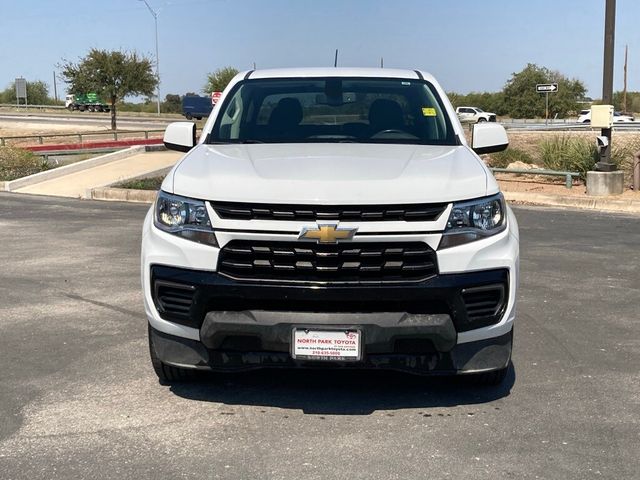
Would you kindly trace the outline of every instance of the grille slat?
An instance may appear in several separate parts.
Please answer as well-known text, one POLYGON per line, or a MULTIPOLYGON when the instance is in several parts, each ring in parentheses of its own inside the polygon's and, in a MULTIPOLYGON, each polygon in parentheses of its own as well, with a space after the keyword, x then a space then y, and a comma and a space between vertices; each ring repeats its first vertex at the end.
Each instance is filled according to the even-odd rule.
POLYGON ((469 320, 476 321, 498 315, 503 308, 505 301, 505 287, 501 284, 491 285, 466 289, 462 291, 462 296, 466 309, 469 320))
POLYGON ((155 281, 154 283, 156 306, 161 313, 170 318, 184 318, 188 317, 194 299, 195 287, 188 285, 162 281, 155 281))
POLYGON ((300 220, 304 221, 315 220, 326 221, 330 220, 343 221, 401 221, 414 222, 435 221, 445 211, 447 203, 435 204, 372 205, 324 206, 275 204, 271 205, 224 202, 211 202, 212 207, 221 219, 255 220, 300 220))
POLYGON ((399 243, 362 243, 314 244, 310 243, 300 246, 300 242, 279 242, 234 240, 221 249, 218 269, 220 273, 239 280, 275 280, 305 282, 395 282, 423 280, 438 274, 435 252, 426 244, 421 242, 399 243))

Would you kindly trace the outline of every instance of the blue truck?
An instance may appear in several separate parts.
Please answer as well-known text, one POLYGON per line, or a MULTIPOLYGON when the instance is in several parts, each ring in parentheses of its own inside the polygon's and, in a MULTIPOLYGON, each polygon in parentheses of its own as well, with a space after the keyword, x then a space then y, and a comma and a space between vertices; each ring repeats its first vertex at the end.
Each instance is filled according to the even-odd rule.
POLYGON ((211 112, 213 107, 212 102, 210 97, 194 96, 184 96, 182 103, 182 114, 189 120, 195 118, 199 120, 208 116, 211 112))

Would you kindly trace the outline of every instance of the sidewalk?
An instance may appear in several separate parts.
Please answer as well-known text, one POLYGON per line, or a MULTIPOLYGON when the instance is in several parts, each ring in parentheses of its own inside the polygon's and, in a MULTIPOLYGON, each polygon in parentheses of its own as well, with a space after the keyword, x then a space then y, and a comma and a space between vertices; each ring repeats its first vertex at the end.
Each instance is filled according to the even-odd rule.
POLYGON ((135 155, 81 171, 21 188, 17 189, 16 192, 43 195, 83 198, 87 197, 87 190, 108 185, 126 179, 146 174, 154 171, 173 166, 183 155, 179 152, 163 152, 148 152, 135 155))

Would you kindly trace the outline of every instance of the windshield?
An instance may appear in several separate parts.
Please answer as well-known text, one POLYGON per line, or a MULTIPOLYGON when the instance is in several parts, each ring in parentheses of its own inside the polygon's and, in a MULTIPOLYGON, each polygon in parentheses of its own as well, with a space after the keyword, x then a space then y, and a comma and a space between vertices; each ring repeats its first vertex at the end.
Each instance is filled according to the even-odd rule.
POLYGON ((369 78, 333 78, 256 79, 239 82, 226 98, 208 139, 208 143, 293 143, 314 142, 405 143, 435 145, 457 145, 456 137, 441 100, 432 85, 424 81, 399 79, 369 78))

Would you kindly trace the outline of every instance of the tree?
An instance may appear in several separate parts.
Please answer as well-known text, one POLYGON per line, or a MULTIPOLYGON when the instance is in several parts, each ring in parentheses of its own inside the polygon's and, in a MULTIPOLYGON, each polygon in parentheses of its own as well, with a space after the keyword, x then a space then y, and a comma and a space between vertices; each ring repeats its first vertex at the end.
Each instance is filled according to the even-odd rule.
MULTIPOLYGON (((630 113, 635 112, 640 112, 640 92, 632 91, 628 91, 626 98, 626 112, 630 113)), ((616 110, 624 111, 625 109, 623 103, 623 92, 619 91, 614 92, 612 102, 616 110)))
POLYGON ((512 118, 533 118, 545 116, 545 95, 536 92, 536 84, 547 83, 558 83, 558 92, 549 94, 549 104, 550 116, 558 115, 563 117, 571 112, 575 112, 580 108, 578 101, 584 97, 586 89, 582 81, 575 79, 569 79, 557 71, 552 71, 544 67, 529 63, 521 72, 513 73, 503 89, 505 110, 512 118))
POLYGON ((167 113, 181 113, 182 109, 182 101, 180 95, 174 94, 167 94, 163 103, 163 111, 167 113))
POLYGON ((240 72, 238 70, 232 67, 223 67, 225 68, 218 69, 214 72, 207 75, 207 82, 203 89, 203 93, 208 94, 218 91, 223 91, 236 74, 237 75, 240 72))
POLYGON ((454 107, 466 106, 477 107, 489 112, 495 113, 498 115, 502 115, 506 114, 506 111, 504 103, 504 96, 502 92, 473 92, 466 94, 460 94, 454 92, 446 94, 454 107))
MULTIPOLYGON (((49 96, 48 84, 40 80, 35 80, 33 81, 27 81, 27 100, 30 105, 49 105, 55 103, 49 96)), ((7 103, 16 104, 17 102, 15 87, 15 82, 12 82, 5 90, 0 93, 0 103, 7 103)))
POLYGON ((116 103, 130 95, 153 95, 158 82, 152 68, 153 64, 151 60, 134 52, 113 51, 101 50, 92 48, 87 55, 76 63, 64 60, 61 66, 63 79, 70 85, 70 93, 77 94, 95 92, 104 99, 108 99, 111 107, 111 129, 116 131, 116 103))

